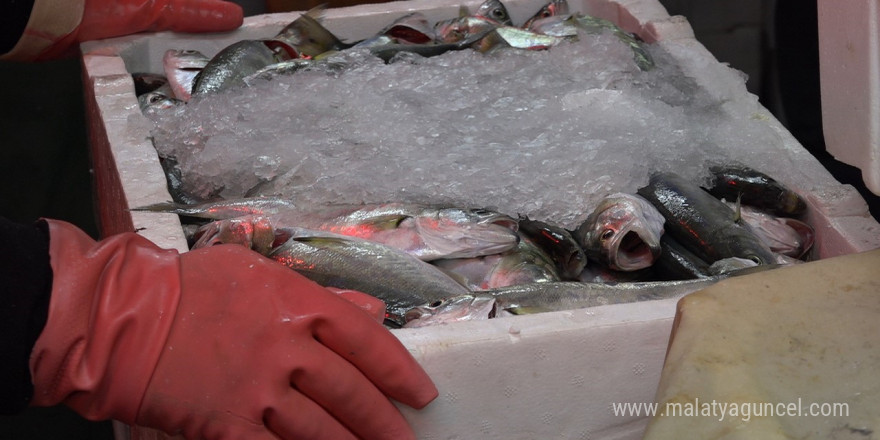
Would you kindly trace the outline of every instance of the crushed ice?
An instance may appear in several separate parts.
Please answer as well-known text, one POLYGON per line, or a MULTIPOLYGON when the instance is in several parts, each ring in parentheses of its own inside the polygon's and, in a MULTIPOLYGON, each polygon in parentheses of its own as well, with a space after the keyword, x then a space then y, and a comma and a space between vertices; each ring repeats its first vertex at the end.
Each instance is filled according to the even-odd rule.
POLYGON ((249 88, 203 97, 174 112, 155 115, 154 142, 160 155, 177 159, 187 192, 202 198, 217 195, 227 198, 257 195, 288 196, 305 209, 328 203, 375 203, 399 201, 493 208, 511 215, 521 214, 574 229, 603 197, 614 192, 631 192, 646 184, 650 171, 672 171, 697 179, 705 177, 706 162, 739 162, 773 174, 766 166, 781 149, 767 147, 781 142, 776 132, 756 117, 732 117, 723 107, 747 94, 742 76, 710 93, 681 71, 662 42, 648 46, 658 66, 647 73, 636 68, 629 48, 610 35, 593 35, 544 51, 503 50, 486 55, 469 49, 428 58, 409 56, 387 65, 364 52, 345 51, 341 56, 353 66, 333 75, 318 71, 305 71, 256 83, 249 88))

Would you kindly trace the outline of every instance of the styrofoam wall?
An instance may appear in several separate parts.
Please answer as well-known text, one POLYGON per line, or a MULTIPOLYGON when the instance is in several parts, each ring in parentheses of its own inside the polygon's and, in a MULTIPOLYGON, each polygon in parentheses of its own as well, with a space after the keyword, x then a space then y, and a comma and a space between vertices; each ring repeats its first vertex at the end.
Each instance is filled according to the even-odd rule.
MULTIPOLYGON (((659 379, 676 304, 669 300, 461 323, 444 326, 393 331, 429 373, 440 390, 439 398, 422 411, 401 408, 421 439, 639 439, 647 419, 613 414, 610 407, 613 402, 651 402, 659 379)), ((130 72, 161 72, 161 59, 166 49, 186 47, 212 54, 240 39, 269 37, 299 15, 295 13, 248 17, 243 28, 227 34, 185 35, 166 32, 83 44, 88 112, 103 234, 135 230, 162 246, 187 251, 177 216, 127 212, 128 207, 169 200, 160 164, 148 139, 149 124, 138 108, 130 72)), ((809 221, 817 231, 816 257, 825 257, 880 248, 880 226, 868 216, 866 204, 852 188, 838 183, 753 97, 743 96, 743 100, 754 103, 750 111, 780 135, 780 147, 788 152, 806 180, 794 183, 798 189, 808 193, 809 221)), ((707 75, 732 75, 696 39, 685 17, 669 15, 656 0, 570 0, 571 9, 607 18, 650 41, 667 41, 674 57, 677 52, 683 72, 705 85, 707 75)), ((459 3, 452 0, 415 0, 328 10, 324 24, 345 40, 369 37, 394 18, 412 10, 421 10, 433 22, 458 15, 459 3)), ((505 2, 515 20, 522 21, 543 5, 543 0, 510 0, 505 2)), ((148 429, 134 428, 124 435, 139 439, 160 439, 166 436, 148 429)), ((464 3, 474 9, 480 2, 472 0, 464 3)))

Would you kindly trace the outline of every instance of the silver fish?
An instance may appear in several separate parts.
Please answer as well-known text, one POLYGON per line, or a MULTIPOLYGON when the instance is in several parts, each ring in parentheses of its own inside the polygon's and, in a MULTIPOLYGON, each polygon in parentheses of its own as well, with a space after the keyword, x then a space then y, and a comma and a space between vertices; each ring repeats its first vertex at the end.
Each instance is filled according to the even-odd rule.
POLYGON ((623 271, 633 271, 650 267, 661 253, 660 239, 664 231, 664 217, 651 203, 639 196, 622 193, 617 193, 605 197, 575 232, 575 237, 590 258, 608 265, 611 269, 623 271))
POLYGON ((192 96, 199 96, 245 86, 244 78, 255 73, 261 69, 289 58, 286 54, 268 45, 266 40, 243 40, 226 47, 211 59, 204 68, 200 70, 193 81, 192 96))
POLYGON ((422 44, 426 44, 435 41, 436 37, 435 30, 423 13, 416 11, 400 17, 381 30, 378 34, 393 38, 397 43, 422 44))
POLYGON ((341 50, 351 46, 341 41, 320 23, 325 7, 321 5, 306 12, 289 24, 270 40, 279 43, 290 58, 312 58, 329 51, 341 50))
POLYGON ((285 211, 277 217, 277 225, 290 225, 331 232, 365 239, 399 249, 422 260, 428 261, 444 258, 466 258, 494 254, 513 248, 518 241, 516 221, 511 217, 494 211, 482 209, 464 209, 452 207, 437 207, 414 204, 389 203, 377 205, 336 206, 313 212, 285 211))
POLYGON ((396 249, 364 240, 320 231, 311 231, 299 228, 282 228, 276 232, 291 237, 268 253, 270 257, 324 286, 357 290, 374 296, 384 301, 386 305, 387 322, 399 326, 405 324, 405 312, 421 304, 430 304, 442 299, 468 293, 468 289, 435 267, 396 249))
POLYGON ((477 44, 476 48, 481 52, 488 52, 499 48, 508 47, 527 50, 541 50, 548 49, 561 43, 567 41, 567 39, 550 35, 543 34, 511 26, 499 26, 491 32, 477 44))
POLYGON ((198 74, 209 62, 210 58, 196 50, 182 50, 168 49, 163 56, 163 66, 165 74, 176 98, 185 101, 189 101, 195 79, 198 74))
POLYGON ((647 71, 652 69, 655 65, 653 58, 647 49, 644 42, 634 35, 625 31, 610 21, 585 14, 570 14, 553 16, 537 20, 531 24, 530 30, 549 35, 566 38, 578 38, 578 34, 582 31, 588 34, 598 34, 604 32, 610 32, 620 41, 630 47, 633 52, 633 59, 640 70, 647 71))
POLYGON ((472 293, 457 297, 452 297, 420 305, 404 315, 410 319, 404 327, 418 327, 456 321, 488 319, 506 315, 526 314, 577 309, 613 304, 631 303, 642 301, 680 298, 685 295, 710 286, 724 278, 717 276, 704 279, 660 282, 639 282, 610 284, 604 283, 560 282, 525 284, 472 293), (488 303, 490 298, 495 301, 491 307, 488 303))
POLYGON ((521 235, 525 235, 548 254, 556 264, 560 277, 566 280, 576 280, 583 271, 587 264, 587 258, 583 249, 574 237, 571 232, 561 227, 537 220, 530 219, 526 217, 520 217, 518 222, 521 235))
POLYGON ((793 218, 781 217, 767 213, 757 208, 728 202, 728 206, 738 211, 742 219, 750 226, 752 230, 773 252, 796 258, 801 258, 809 251, 815 241, 815 234, 813 228, 805 222, 793 218))
POLYGON ((519 284, 560 281, 560 277, 555 263, 548 254, 526 237, 521 237, 516 247, 499 254, 469 259, 447 259, 434 261, 433 264, 461 281, 472 290, 484 290, 519 284))
POLYGON ((666 220, 665 230, 683 246, 704 261, 710 264, 720 259, 731 257, 749 258, 759 264, 774 264, 776 259, 772 252, 755 234, 748 225, 737 221, 735 212, 724 203, 701 188, 697 183, 676 174, 667 172, 654 174, 650 177, 648 185, 637 190, 638 194, 650 201, 663 215, 666 220))
MULTIPOLYGON (((292 201, 274 197, 258 197, 211 202, 195 205, 184 205, 173 203, 161 203, 132 209, 138 211, 167 212, 222 221, 245 215, 268 217, 275 228, 291 226, 331 232, 384 244, 406 252, 426 261, 442 258, 467 258, 503 252, 516 246, 519 238, 516 232, 518 225, 516 220, 504 214, 484 209, 469 209, 397 203, 370 205, 337 205, 309 211, 298 209, 292 201)), ((217 226, 207 233, 216 233, 222 230, 223 226, 217 226)))
POLYGON ((296 208, 292 200, 275 197, 251 197, 253 198, 232 199, 208 202, 197 204, 184 204, 172 202, 163 202, 132 208, 131 211, 141 211, 171 213, 186 216, 216 220, 223 220, 248 215, 269 215, 296 208))
POLYGON ((438 22, 435 25, 435 33, 437 41, 441 43, 455 43, 467 40, 476 35, 486 34, 496 28, 498 24, 485 18, 470 16, 464 16, 438 22))

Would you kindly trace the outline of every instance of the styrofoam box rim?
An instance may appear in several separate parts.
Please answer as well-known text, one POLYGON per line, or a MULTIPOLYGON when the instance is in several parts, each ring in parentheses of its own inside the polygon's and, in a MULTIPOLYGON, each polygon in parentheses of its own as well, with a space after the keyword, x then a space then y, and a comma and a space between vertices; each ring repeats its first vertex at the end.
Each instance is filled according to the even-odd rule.
POLYGON ((875 0, 855 0, 844 2, 829 0, 818 0, 818 14, 820 77, 823 130, 827 150, 838 160, 861 169, 865 186, 875 194, 880 195, 880 3, 875 0))
MULTIPOLYGON (((668 300, 460 323, 421 329, 403 329, 393 331, 437 383, 441 396, 424 410, 401 409, 422 439, 640 438, 647 418, 635 415, 617 416, 611 410, 612 402, 651 402, 659 379, 675 309, 676 301, 668 300)), ((134 230, 164 247, 187 251, 178 216, 126 211, 128 207, 169 200, 164 175, 148 136, 149 124, 138 108, 130 73, 161 72, 161 59, 166 49, 183 47, 211 54, 240 39, 269 37, 300 14, 288 13, 248 17, 240 30, 219 34, 188 35, 165 32, 84 43, 82 47, 93 153, 99 192, 103 233, 134 230)), ((809 219, 818 232, 815 255, 821 258, 879 248, 878 225, 867 213, 867 206, 855 190, 834 180, 754 97, 742 97, 755 102, 754 113, 774 129, 813 181, 801 191, 808 195, 809 219)), ((680 60, 683 71, 705 84, 705 75, 737 75, 735 71, 722 65, 698 42, 685 18, 671 15, 655 0, 569 0, 572 10, 606 18, 649 41, 673 42, 690 55, 680 60)), ((461 4, 452 0, 413 0, 326 10, 323 23, 341 38, 352 40, 368 37, 398 16, 418 9, 433 21, 456 16, 461 4)), ((522 21, 543 6, 543 0, 510 0, 505 2, 515 21, 522 21)), ((162 437, 140 427, 138 438, 162 437)), ((467 1, 462 3, 473 10, 480 1, 467 1)))

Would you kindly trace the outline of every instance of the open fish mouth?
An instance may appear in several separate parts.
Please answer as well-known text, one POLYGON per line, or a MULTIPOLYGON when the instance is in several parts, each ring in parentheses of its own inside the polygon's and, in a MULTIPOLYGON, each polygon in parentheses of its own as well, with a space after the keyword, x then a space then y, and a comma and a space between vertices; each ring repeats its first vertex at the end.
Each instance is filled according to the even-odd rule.
POLYGON ((634 230, 629 230, 621 236, 617 244, 611 248, 612 252, 610 262, 614 269, 625 271, 632 271, 650 267, 659 255, 659 246, 652 246, 644 240, 641 234, 634 230))

